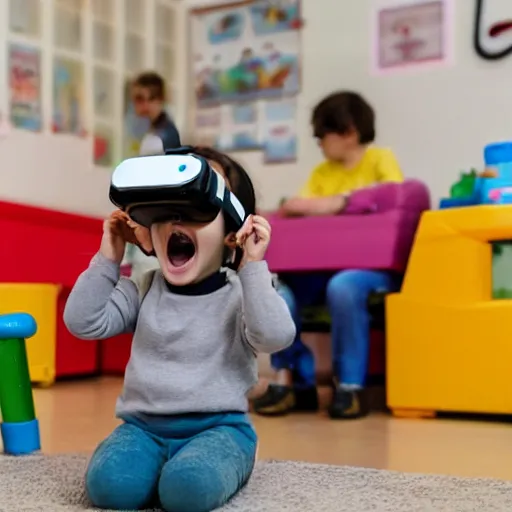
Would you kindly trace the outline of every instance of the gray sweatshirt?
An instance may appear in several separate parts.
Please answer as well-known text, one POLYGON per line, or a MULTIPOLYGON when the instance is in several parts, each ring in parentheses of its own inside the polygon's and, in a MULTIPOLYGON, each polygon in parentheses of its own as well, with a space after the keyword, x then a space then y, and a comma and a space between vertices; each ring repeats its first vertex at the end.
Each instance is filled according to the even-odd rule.
POLYGON ((174 414, 247 411, 248 406, 246 394, 257 381, 257 352, 270 353, 284 349, 292 343, 295 335, 295 327, 287 306, 273 287, 271 275, 265 262, 250 262, 237 274, 230 274, 225 285, 209 294, 196 296, 176 294, 170 291, 160 271, 156 271, 145 297, 135 282, 120 276, 119 266, 99 254, 93 258, 89 267, 78 279, 67 301, 64 318, 67 328, 77 337, 90 340, 105 339, 125 332, 134 332, 131 354, 125 375, 123 391, 117 402, 116 413, 121 417, 136 414, 170 415, 174 414))

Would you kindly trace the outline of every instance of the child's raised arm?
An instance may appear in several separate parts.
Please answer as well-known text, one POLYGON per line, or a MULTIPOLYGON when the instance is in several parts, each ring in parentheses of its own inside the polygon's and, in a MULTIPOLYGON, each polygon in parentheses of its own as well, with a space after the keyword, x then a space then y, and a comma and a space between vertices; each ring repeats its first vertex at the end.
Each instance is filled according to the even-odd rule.
POLYGON ((243 326, 245 330, 245 338, 255 352, 272 353, 285 349, 293 342, 296 332, 295 326, 288 308, 285 302, 279 295, 273 285, 272 278, 265 261, 248 263, 239 273, 243 291, 243 326))
POLYGON ((64 313, 64 321, 70 332, 79 338, 92 340, 103 339, 134 330, 139 310, 139 295, 137 287, 132 281, 120 277, 120 263, 123 257, 125 246, 124 238, 119 224, 125 222, 116 211, 104 224, 104 231, 100 251, 93 259, 88 269, 80 275, 68 299, 64 313))
POLYGON ((279 351, 289 346, 293 342, 296 332, 294 323, 286 303, 279 295, 273 285, 271 276, 267 264, 263 259, 270 240, 270 226, 266 219, 259 216, 251 216, 246 222, 238 234, 238 238, 244 249, 244 256, 239 274, 243 292, 243 327, 245 331, 245 338, 254 351, 270 353, 279 351))

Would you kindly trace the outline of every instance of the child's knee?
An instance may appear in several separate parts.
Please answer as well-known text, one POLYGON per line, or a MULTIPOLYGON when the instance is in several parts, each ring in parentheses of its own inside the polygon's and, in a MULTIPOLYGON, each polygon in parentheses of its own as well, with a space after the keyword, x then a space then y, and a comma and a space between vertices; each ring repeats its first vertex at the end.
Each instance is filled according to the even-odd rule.
POLYGON ((105 457, 97 458, 93 457, 86 472, 86 494, 94 506, 104 509, 119 510, 136 510, 144 507, 150 501, 152 492, 147 482, 140 481, 135 475, 137 469, 134 467, 130 468, 116 464, 116 457, 108 458, 105 457))
POLYGON ((330 309, 335 308, 341 308, 346 311, 352 308, 366 307, 366 302, 368 297, 368 293, 365 278, 365 272, 357 270, 347 270, 339 273, 332 277, 328 283, 326 293, 327 303, 330 309))
POLYGON ((167 512, 208 512, 223 506, 234 492, 233 487, 220 472, 211 466, 203 464, 174 464, 170 462, 162 471, 159 484, 159 498, 163 509, 167 512))

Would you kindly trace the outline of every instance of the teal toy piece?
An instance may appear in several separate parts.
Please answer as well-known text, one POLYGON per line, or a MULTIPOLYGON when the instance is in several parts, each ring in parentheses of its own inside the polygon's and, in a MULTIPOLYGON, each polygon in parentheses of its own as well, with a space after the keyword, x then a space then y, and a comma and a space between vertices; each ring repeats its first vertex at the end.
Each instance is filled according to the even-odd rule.
POLYGON ((38 422, 36 418, 28 364, 25 340, 36 333, 37 327, 35 320, 31 315, 20 313, 0 316, 0 409, 3 421, 0 427, 5 453, 12 455, 25 455, 40 450, 40 436, 38 422))
POLYGON ((512 142, 494 144, 487 146, 484 151, 484 157, 486 166, 489 170, 494 172, 495 176, 480 178, 479 191, 481 204, 512 204, 512 142))
POLYGON ((462 174, 460 180, 451 187, 450 198, 443 198, 440 203, 440 208, 447 208, 488 204, 512 204, 512 142, 501 142, 488 145, 484 149, 485 172, 478 174, 474 170, 466 174, 462 174))

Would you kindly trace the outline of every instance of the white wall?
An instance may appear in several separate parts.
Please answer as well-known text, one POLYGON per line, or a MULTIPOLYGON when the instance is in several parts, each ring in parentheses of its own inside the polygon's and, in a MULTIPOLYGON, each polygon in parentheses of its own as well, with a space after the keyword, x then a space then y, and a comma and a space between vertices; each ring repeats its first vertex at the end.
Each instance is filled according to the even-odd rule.
MULTIPOLYGON (((512 94, 509 87, 512 82, 512 58, 497 62, 484 62, 476 56, 472 48, 473 0, 456 0, 455 33, 455 64, 445 69, 417 71, 377 77, 370 74, 370 57, 372 10, 381 0, 302 0, 305 23, 303 31, 303 87, 299 99, 298 123, 300 135, 299 162, 291 165, 263 165, 261 153, 241 153, 236 155, 248 168, 256 183, 262 208, 274 207, 282 196, 294 193, 321 156, 310 133, 309 120, 311 108, 323 96, 338 88, 350 88, 362 91, 375 106, 378 117, 378 142, 394 148, 407 176, 421 178, 429 184, 436 198, 446 193, 451 183, 456 180, 459 169, 481 164, 483 146, 490 141, 512 138, 512 94)), ((111 209, 107 195, 110 174, 108 170, 94 167, 91 160, 92 140, 52 134, 49 130, 51 111, 51 83, 45 82, 43 93, 47 124, 45 132, 40 135, 18 131, 13 132, 8 139, 0 141, 0 198, 93 215, 103 215, 111 209)), ((5 53, 7 35, 3 23, 0 27, 0 81, 7 83, 5 53)), ((179 76, 186 77, 185 35, 180 35, 184 50, 177 55, 179 76)), ((487 0, 499 6, 512 17, 512 2, 508 0, 487 0)), ((187 7, 218 3, 217 0, 183 0, 187 7)), ((7 107, 7 91, 5 87, 0 93, 0 111, 5 114, 7 107)), ((51 54, 46 52, 44 57, 46 77, 51 71, 51 54)), ((6 0, 0 3, 0 19, 6 20, 6 0)), ((55 0, 44 0, 45 6, 55 0)), ((179 23, 180 30, 186 26, 179 23)))
MULTIPOLYGON (((41 133, 13 130, 6 139, 0 140, 0 199, 97 216, 103 216, 113 209, 108 197, 111 169, 93 165, 93 137, 94 116, 92 105, 92 66, 96 64, 92 55, 92 2, 87 2, 82 25, 84 37, 83 54, 69 56, 83 59, 87 92, 86 119, 88 136, 84 138, 69 135, 53 134, 51 130, 52 106, 52 80, 53 58, 56 53, 67 54, 55 48, 53 37, 53 8, 57 0, 41 0, 43 24, 40 38, 32 40, 8 33, 8 0, 0 0, 0 82, 6 85, 0 90, 0 114, 8 116, 8 97, 7 45, 11 41, 38 46, 42 52, 42 97, 44 129, 41 133)), ((119 135, 122 127, 124 81, 129 74, 124 57, 124 16, 127 0, 103 0, 112 3, 116 22, 115 49, 116 57, 112 63, 112 69, 115 74, 116 92, 115 118, 111 121, 119 135)), ((155 10, 158 3, 175 6, 179 0, 144 0, 143 37, 147 37, 143 58, 145 70, 155 66, 155 10)), ((166 77, 179 104, 184 106, 184 101, 181 97, 185 81, 182 74, 176 72, 172 80, 166 77)), ((177 8, 176 31, 172 36, 181 42, 185 10, 177 8)), ((175 67, 181 69, 185 67, 185 51, 175 55, 175 67)), ((177 124, 184 124, 183 108, 176 108, 177 124)), ((120 148, 116 147, 116 159, 120 158, 120 148)), ((120 135, 117 142, 120 147, 120 135)))
MULTIPOLYGON (((499 62, 486 62, 477 57, 472 48, 473 15, 475 2, 471 0, 455 0, 454 65, 446 68, 417 70, 384 76, 374 76, 370 70, 370 59, 372 15, 375 5, 389 3, 382 0, 302 0, 305 23, 303 31, 303 87, 299 99, 300 149, 298 163, 293 165, 266 166, 262 164, 261 155, 256 153, 242 153, 235 155, 247 165, 259 188, 262 207, 274 207, 282 196, 294 193, 321 156, 310 133, 309 118, 311 109, 320 98, 336 89, 354 89, 364 94, 376 109, 378 120, 378 143, 394 148, 407 176, 423 179, 430 187, 436 200, 447 193, 451 184, 457 179, 459 170, 473 166, 482 166, 482 147, 489 142, 512 138, 512 57, 499 62)), ((500 10, 512 19, 512 2, 508 0, 487 0, 500 10)), ((189 7, 217 3, 216 1, 187 0, 189 7)))

